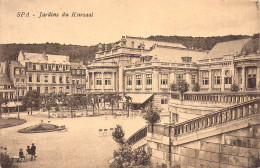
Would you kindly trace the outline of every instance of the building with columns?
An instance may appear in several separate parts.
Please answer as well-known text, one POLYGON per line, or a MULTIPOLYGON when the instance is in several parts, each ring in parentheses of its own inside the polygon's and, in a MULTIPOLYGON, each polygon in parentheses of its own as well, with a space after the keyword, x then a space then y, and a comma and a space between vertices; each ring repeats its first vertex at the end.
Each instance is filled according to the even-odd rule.
POLYGON ((231 91, 231 87, 237 86, 238 90, 237 94, 247 94, 251 92, 259 93, 260 89, 260 77, 259 66, 260 62, 259 47, 259 38, 252 38, 230 41, 216 44, 214 48, 207 53, 203 51, 189 49, 181 44, 161 42, 135 37, 123 36, 121 40, 117 42, 109 50, 106 46, 103 51, 100 43, 99 50, 96 54, 95 60, 87 66, 86 79, 87 77, 86 86, 87 93, 93 93, 97 94, 106 93, 119 93, 129 95, 132 99, 132 109, 143 109, 145 105, 150 103, 169 115, 170 95, 174 95, 170 89, 170 85, 184 79, 190 86, 189 90, 184 97, 189 98, 188 94, 199 94, 203 95, 212 94, 235 94, 231 91), (200 86, 200 92, 195 92, 191 90, 196 83, 200 86))

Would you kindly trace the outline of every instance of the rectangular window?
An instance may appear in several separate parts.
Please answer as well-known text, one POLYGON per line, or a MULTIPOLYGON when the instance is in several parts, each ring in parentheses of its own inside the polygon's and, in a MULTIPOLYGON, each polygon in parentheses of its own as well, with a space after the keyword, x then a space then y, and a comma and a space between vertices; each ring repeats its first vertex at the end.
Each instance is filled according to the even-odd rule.
POLYGON ((44 77, 44 82, 48 82, 48 76, 46 74, 44 77))
POLYGON ((146 74, 146 85, 152 85, 152 74, 146 74))
POLYGON ((59 93, 62 93, 63 92, 63 88, 61 87, 59 87, 59 93))
POLYGON ((66 85, 66 89, 69 89, 71 87, 67 86, 66 85))
POLYGON ((21 82, 24 83, 24 78, 23 79, 22 77, 21 82))
POLYGON ((191 84, 193 84, 194 85, 196 81, 196 75, 192 75, 191 78, 191 84))
POLYGON ((30 82, 32 82, 32 75, 29 75, 28 80, 30 82))
POLYGON ((109 78, 105 78, 105 85, 111 85, 111 79, 109 78))
POLYGON ((256 68, 248 68, 248 72, 247 70, 248 75, 247 86, 249 88, 255 88, 256 86, 256 68))
POLYGON ((45 93, 48 94, 48 87, 45 87, 45 93))
POLYGON ((41 63, 41 70, 44 70, 44 67, 41 63))
POLYGON ((136 75, 136 85, 141 85, 142 84, 141 79, 141 75, 136 75))
POLYGON ((32 87, 29 87, 29 90, 32 91, 32 87))
POLYGON ((167 97, 163 97, 161 100, 161 104, 168 104, 168 100, 167 97))
POLYGON ((230 77, 226 77, 224 78, 225 84, 232 84, 232 78, 230 77))
POLYGON ((55 76, 52 76, 52 83, 56 83, 56 79, 55 76))
POLYGON ((101 78, 97 78, 96 81, 96 85, 102 85, 102 82, 101 78))
POLYGON ((40 87, 37 87, 37 92, 40 93, 40 87))
POLYGON ((23 89, 22 91, 22 95, 23 97, 25 93, 23 89))
POLYGON ((79 80, 76 80, 76 84, 79 84, 79 80))
POLYGON ((161 85, 168 85, 168 74, 162 74, 161 77, 161 85))
POLYGON ((57 64, 56 67, 56 71, 59 71, 59 68, 57 64))
POLYGON ((40 75, 37 75, 37 82, 40 82, 40 75))
POLYGON ((32 63, 28 63, 28 68, 31 69, 32 67, 32 63))
POLYGON ((51 65, 48 65, 48 70, 51 71, 52 67, 51 69, 51 65))
POLYGON ((220 82, 221 80, 221 76, 214 76, 214 84, 218 85, 222 83, 220 82))
POLYGON ((70 83, 69 78, 70 77, 66 77, 66 83, 70 83))
POLYGON ((128 76, 127 77, 127 85, 132 85, 132 75, 128 76))
POLYGON ((37 65, 33 64, 33 70, 36 70, 36 66, 37 65))
POLYGON ((62 76, 59 76, 59 83, 63 83, 63 79, 62 76))
POLYGON ((56 93, 56 87, 52 87, 52 92, 55 93, 56 93))
POLYGON ((207 71, 202 71, 202 85, 209 85, 209 72, 207 71))

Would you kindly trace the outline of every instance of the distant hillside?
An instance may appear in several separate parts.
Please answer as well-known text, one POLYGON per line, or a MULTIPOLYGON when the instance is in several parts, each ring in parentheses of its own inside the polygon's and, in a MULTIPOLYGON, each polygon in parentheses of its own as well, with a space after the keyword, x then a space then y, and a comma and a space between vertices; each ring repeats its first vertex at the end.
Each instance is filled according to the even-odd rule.
MULTIPOLYGON (((15 60, 18 56, 20 49, 26 52, 30 52, 41 53, 46 52, 47 54, 68 55, 72 61, 76 61, 83 60, 85 64, 89 61, 93 60, 98 49, 97 45, 93 46, 66 45, 62 45, 57 43, 46 43, 44 44, 0 44, 0 61, 4 61, 8 59, 11 60, 15 60)), ((158 41, 164 41, 169 42, 180 43, 189 48, 204 50, 211 50, 216 43, 221 42, 233 40, 247 38, 251 36, 237 35, 230 35, 228 36, 205 37, 176 36, 151 36, 147 38, 158 41)), ((108 44, 108 48, 111 48, 111 44, 108 44)))

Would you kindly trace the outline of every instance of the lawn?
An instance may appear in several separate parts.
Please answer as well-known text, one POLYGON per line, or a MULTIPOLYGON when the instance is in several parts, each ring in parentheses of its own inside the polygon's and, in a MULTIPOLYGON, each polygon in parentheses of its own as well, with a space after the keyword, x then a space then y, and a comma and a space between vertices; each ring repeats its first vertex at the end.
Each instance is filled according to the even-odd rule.
POLYGON ((11 127, 23 124, 27 121, 24 119, 10 118, 5 118, 7 119, 0 119, 0 129, 4 128, 11 127))

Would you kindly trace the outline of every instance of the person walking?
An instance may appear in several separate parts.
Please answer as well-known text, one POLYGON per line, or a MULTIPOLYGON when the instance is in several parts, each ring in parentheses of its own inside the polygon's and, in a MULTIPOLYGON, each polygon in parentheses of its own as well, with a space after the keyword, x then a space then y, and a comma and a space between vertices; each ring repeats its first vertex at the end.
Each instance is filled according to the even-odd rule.
POLYGON ((36 156, 35 157, 36 151, 36 145, 35 147, 34 143, 32 143, 31 150, 31 160, 35 159, 33 160, 35 160, 36 156))

